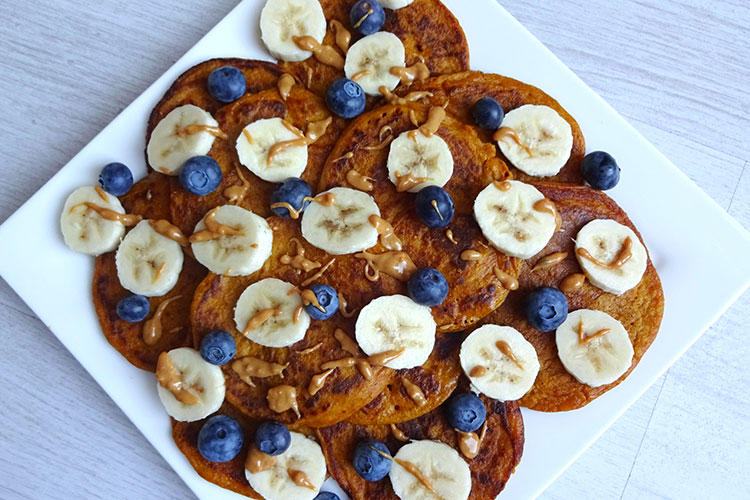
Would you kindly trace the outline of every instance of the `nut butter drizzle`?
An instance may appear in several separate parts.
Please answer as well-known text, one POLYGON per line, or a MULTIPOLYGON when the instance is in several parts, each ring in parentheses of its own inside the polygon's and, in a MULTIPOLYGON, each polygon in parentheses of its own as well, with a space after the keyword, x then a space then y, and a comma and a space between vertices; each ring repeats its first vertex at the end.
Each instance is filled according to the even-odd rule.
POLYGON ((325 308, 320 304, 316 295, 315 292, 309 289, 305 289, 300 292, 301 300, 302 298, 303 305, 308 306, 306 305, 311 305, 322 312, 326 312, 325 308))
POLYGON ((478 455, 482 443, 486 435, 487 427, 487 422, 485 421, 482 428, 481 435, 477 436, 476 432, 463 432, 456 429, 456 431, 459 437, 459 448, 464 456, 470 459, 474 458, 478 455))
POLYGON ((296 245, 296 255, 291 255, 287 254, 280 257, 280 261, 282 264, 289 265, 300 271, 309 272, 322 266, 318 261, 313 261, 305 257, 305 250, 300 241, 296 238, 292 238, 292 242, 296 245))
POLYGON ((329 262, 324 265, 320 270, 310 277, 301 283, 301 286, 304 287, 308 286, 308 285, 321 277, 330 266, 334 263, 336 259, 332 258, 329 262))
POLYGON ((379 87, 379 91, 384 98, 387 104, 400 105, 404 105, 410 102, 415 102, 429 97, 433 97, 433 93, 426 91, 415 91, 409 92, 406 96, 402 97, 395 94, 385 86, 379 87))
POLYGON ((198 404, 199 398, 189 391, 181 377, 181 372, 177 369, 168 353, 164 351, 158 357, 156 373, 155 374, 160 386, 166 389, 181 403, 188 405, 198 404))
POLYGON ((353 168, 348 171, 346 175, 346 182, 356 189, 364 192, 368 192, 372 191, 374 187, 372 183, 372 179, 359 173, 353 168))
POLYGON ((476 261, 481 259, 482 255, 479 251, 472 249, 467 249, 460 254, 460 258, 465 261, 476 261))
POLYGON ((488 371, 486 367, 479 365, 477 365, 470 371, 469 376, 475 378, 479 378, 484 377, 487 373, 488 371))
POLYGON ((122 214, 88 201, 74 205, 69 211, 70 214, 77 208, 84 205, 86 208, 94 211, 102 218, 107 220, 119 222, 126 227, 134 226, 142 220, 142 216, 133 214, 122 214))
POLYGON ((392 67, 389 71, 391 75, 397 76, 400 80, 400 84, 408 85, 415 81, 423 81, 430 77, 430 72, 427 66, 422 62, 418 62, 410 66, 404 67, 392 67))
POLYGON ((364 77, 372 74, 372 71, 368 69, 364 69, 364 70, 357 72, 349 79, 355 82, 357 82, 364 77))
MULTIPOLYGON (((238 205, 242 203, 250 187, 250 184, 243 175, 239 166, 236 167, 236 172, 241 181, 241 185, 236 185, 230 186, 224 189, 223 194, 228 200, 228 203, 235 203, 238 205)), ((248 138, 250 141, 249 133, 247 133, 248 138)))
POLYGON ((630 237, 627 237, 622 244, 621 248, 613 261, 608 264, 600 261, 591 255, 589 251, 583 247, 576 250, 576 254, 600 267, 607 269, 617 269, 621 267, 632 258, 632 241, 630 237))
POLYGON ((446 115, 445 107, 439 106, 432 106, 429 111, 427 121, 420 126, 418 130, 426 137, 432 137, 436 133, 440 126, 446 115))
POLYGON ((455 238, 453 233, 452 230, 448 229, 445 233, 446 237, 452 244, 456 245, 459 243, 458 242, 455 238))
POLYGON ((376 354, 372 355, 367 358, 367 362, 374 366, 384 366, 401 356, 405 351, 405 347, 397 350, 390 350, 386 351, 376 354))
POLYGON ((512 184, 509 181, 505 180, 506 181, 493 181, 493 186, 502 192, 506 192, 508 191, 512 188, 512 184))
POLYGON ((300 470, 296 470, 291 468, 287 468, 287 473, 295 485, 315 491, 317 489, 310 480, 306 473, 300 470))
POLYGON ((335 42, 337 46, 343 54, 347 54, 350 45, 351 39, 351 34, 341 22, 335 19, 330 21, 331 30, 333 31, 334 35, 335 42))
POLYGON ((416 405, 420 407, 425 405, 427 401, 424 394, 420 388, 415 384, 410 381, 404 377, 402 377, 402 383, 408 395, 416 405))
POLYGON ((292 409, 299 419, 301 416, 297 400, 296 389, 290 385, 279 385, 268 390, 267 399, 270 409, 277 413, 282 413, 288 410, 292 409))
POLYGON ((560 290, 566 293, 570 293, 575 291, 581 288, 585 282, 586 278, 584 274, 579 273, 575 273, 570 275, 563 279, 559 286, 560 290))
POLYGON ((243 335, 247 335, 247 333, 256 329, 263 325, 267 321, 274 317, 278 316, 282 314, 282 309, 279 307, 273 307, 260 310, 250 317, 243 332, 243 335))
POLYGON ((372 368, 366 359, 357 357, 349 357, 327 362, 320 366, 322 370, 327 370, 337 368, 346 368, 356 366, 363 378, 369 381, 373 375, 372 368))
POLYGON ((411 462, 400 459, 394 458, 393 460, 404 468, 408 472, 414 476, 429 492, 436 493, 434 488, 427 477, 411 462))
POLYGON ((239 376, 241 380, 252 387, 256 386, 252 381, 251 377, 262 378, 266 378, 274 376, 279 376, 283 379, 283 371, 288 367, 288 363, 284 365, 265 361, 261 359, 250 356, 246 356, 235 360, 231 366, 232 370, 239 376))
POLYGON ((609 333, 612 329, 606 328, 602 329, 590 335, 586 336, 584 332, 583 318, 581 316, 577 329, 578 340, 579 344, 586 344, 597 338, 601 337, 609 333))
POLYGON ((366 260, 366 265, 364 270, 366 278, 371 281, 377 281, 382 273, 404 282, 407 281, 416 270, 416 266, 409 255, 405 252, 401 251, 391 251, 378 254, 372 254, 364 250, 363 252, 355 254, 355 258, 366 260))
POLYGON ((523 371, 524 369, 523 367, 516 357, 510 346, 507 342, 501 340, 497 341, 495 345, 500 352, 511 360, 517 367, 523 371))
POLYGON ((302 313, 304 309, 303 305, 298 305, 295 309, 292 316, 293 324, 298 324, 302 313))
MULTIPOLYGON (((277 83, 277 87, 280 95, 283 101, 286 101, 290 94, 292 89, 296 83, 294 77, 287 73, 282 74, 277 83)), ((251 138, 247 139, 251 144, 252 142, 251 138)), ((242 133, 246 132, 245 128, 242 133)))
POLYGON ((219 127, 210 126, 208 125, 192 124, 178 131, 177 134, 179 137, 183 137, 203 132, 209 133, 215 137, 222 139, 226 139, 228 138, 227 134, 222 131, 219 127))
POLYGON ((324 384, 326 379, 329 375, 335 371, 335 368, 331 368, 323 372, 315 375, 311 379, 310 383, 308 387, 308 392, 312 397, 319 392, 322 388, 324 384))
POLYGON ((371 214, 368 218, 369 223, 375 228, 379 236, 379 241, 382 246, 388 250, 394 250, 399 251, 403 249, 401 240, 395 235, 393 226, 387 221, 375 214, 371 214))
POLYGON ((94 188, 98 196, 104 201, 108 203, 109 203, 109 200, 107 192, 102 189, 99 185, 95 185, 94 188))
POLYGON ((224 236, 245 236, 240 229, 232 226, 225 225, 216 220, 216 216, 217 212, 220 207, 215 207, 204 217, 203 221, 206 228, 191 235, 189 239, 189 243, 194 243, 208 241, 218 239, 224 236))
POLYGON ((356 29, 371 15, 374 13, 374 10, 370 7, 366 13, 353 25, 353 28, 356 29))
POLYGON ((407 191, 412 188, 426 182, 433 180, 433 178, 425 177, 414 177, 412 173, 402 174, 395 172, 396 182, 396 186, 397 192, 402 192, 407 191))
POLYGON ((402 442, 406 442, 410 440, 409 439, 407 435, 402 431, 394 424, 390 424, 390 428, 393 436, 398 440, 402 442))
POLYGON ((186 247, 190 244, 188 238, 182 233, 180 229, 167 220, 163 219, 157 220, 149 220, 149 225, 159 234, 176 242, 182 247, 186 247))
POLYGON ((295 147, 306 147, 317 141, 326 131, 332 120, 330 116, 327 119, 310 122, 304 135, 302 135, 300 131, 295 128, 290 126, 287 121, 282 121, 286 127, 299 136, 295 139, 281 142, 275 144, 269 149, 267 157, 267 164, 270 165, 274 157, 287 149, 295 147))
POLYGON ((431 205, 435 211, 438 215, 440 219, 440 220, 444 220, 444 218, 441 213, 437 204, 437 201, 435 200, 431 200, 431 205))
POLYGON ((311 347, 299 352, 300 355, 306 355, 311 353, 317 350, 321 347, 322 347, 322 342, 319 342, 319 343, 311 347))
POLYGON ((292 39, 298 48, 302 50, 312 52, 316 60, 326 65, 328 65, 340 70, 344 70, 344 58, 331 46, 321 44, 311 36, 293 36, 292 39))
POLYGON ((338 292, 339 306, 338 310, 341 315, 345 318, 349 318, 353 317, 354 313, 353 311, 347 311, 348 304, 345 298, 340 291, 338 292))
POLYGON ((337 328, 334 333, 334 337, 340 344, 342 349, 347 352, 355 356, 362 355, 356 342, 345 332, 341 329, 337 328))
POLYGON ((388 146, 394 139, 393 131, 391 127, 385 124, 379 131, 378 136, 379 144, 372 146, 364 146, 362 149, 369 151, 376 151, 381 150, 388 146))
POLYGON ((533 157, 533 151, 526 145, 522 142, 516 131, 511 128, 507 127, 501 127, 495 132, 493 136, 493 140, 497 142, 502 141, 508 143, 506 139, 509 139, 516 143, 518 146, 525 150, 529 157, 533 157))
POLYGON ((323 194, 320 194, 314 197, 307 196, 303 198, 300 208, 298 209, 294 207, 288 202, 279 202, 271 204, 269 208, 286 208, 289 212, 291 218, 295 220, 298 219, 307 201, 316 202, 324 206, 331 206, 335 201, 335 195, 332 193, 327 193, 323 194))
MULTIPOLYGON (((516 278, 502 269, 501 268, 501 264, 498 260, 498 264, 494 267, 493 272, 503 287, 507 290, 514 290, 518 289, 519 285, 517 278, 516 278)), ((507 261, 505 264, 507 269, 509 264, 507 261)))
POLYGON ((343 155, 333 160, 333 163, 339 162, 339 161, 353 158, 353 154, 354 155, 352 151, 349 151, 343 155))
POLYGON ((556 226, 555 232, 560 231, 562 224, 562 220, 560 215, 556 208, 555 204, 547 198, 544 198, 534 203, 533 208, 536 211, 544 213, 548 213, 554 217, 556 226))
POLYGON ((162 335, 162 326, 161 319, 165 309, 170 304, 178 300, 183 297, 179 295, 165 300, 160 303, 152 317, 145 322, 143 326, 142 336, 144 343, 151 346, 158 342, 162 335))
POLYGON ((557 252, 546 256, 539 260, 536 265, 532 269, 532 271, 553 267, 561 262, 568 256, 568 252, 557 252))
POLYGON ((245 469, 254 474, 272 469, 276 462, 276 458, 260 451, 255 444, 252 444, 249 449, 245 462, 245 469))

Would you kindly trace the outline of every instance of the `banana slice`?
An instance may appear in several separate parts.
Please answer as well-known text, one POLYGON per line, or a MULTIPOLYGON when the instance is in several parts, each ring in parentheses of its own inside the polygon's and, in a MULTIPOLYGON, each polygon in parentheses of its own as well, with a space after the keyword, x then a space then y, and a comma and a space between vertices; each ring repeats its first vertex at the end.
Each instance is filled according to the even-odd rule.
POLYGON ((164 352, 160 355, 156 371, 158 395, 168 414, 176 420, 190 422, 202 419, 215 412, 221 407, 225 396, 225 379, 220 367, 206 362, 197 350, 187 347, 183 347, 164 352))
MULTIPOLYGON (((191 246, 196 259, 213 273, 231 276, 242 276, 251 274, 260 269, 271 254, 273 238, 273 233, 266 220, 250 211, 234 205, 225 205, 209 213, 214 221, 239 231, 240 235, 222 235, 217 238, 199 242, 194 242, 191 246)), ((195 226, 195 234, 206 229, 205 217, 195 226)))
POLYGON ((301 228, 303 237, 314 246, 334 255, 348 254, 370 248, 376 244, 378 239, 378 233, 374 226, 369 222, 369 217, 374 214, 380 216, 380 210, 372 197, 364 192, 348 188, 337 187, 319 195, 321 199, 325 193, 333 194, 334 202, 328 206, 313 201, 305 210, 302 217, 301 228))
POLYGON ((98 190, 94 187, 86 186, 77 189, 69 195, 64 205, 60 220, 60 225, 64 240, 67 246, 74 251, 95 256, 114 250, 118 245, 124 234, 126 228, 122 223, 105 219, 96 212, 83 204, 89 202, 122 214, 126 213, 119 200, 110 194, 102 190, 98 190))
POLYGON ((553 109, 547 106, 531 105, 524 105, 507 113, 502 123, 502 127, 495 135, 499 148, 506 157, 517 168, 529 175, 541 177, 555 176, 569 159, 573 144, 573 137, 570 125, 553 109))
POLYGON ((196 106, 188 104, 175 108, 162 119, 153 130, 146 149, 148 162, 151 167, 155 170, 168 175, 178 175, 183 164, 189 159, 195 156, 206 155, 213 145, 215 138, 215 133, 221 133, 216 120, 206 111, 196 106))
POLYGON ((290 346, 303 339, 310 324, 310 316, 303 310, 299 311, 299 316, 295 322, 295 311, 303 305, 299 293, 293 293, 295 287, 289 283, 275 278, 266 278, 247 287, 237 301, 234 317, 236 328, 252 341, 264 346, 277 348, 290 346))
POLYGON ((396 10, 409 5, 415 0, 379 0, 380 4, 385 8, 396 10))
POLYGON ((518 331, 511 327, 488 324, 479 328, 465 338, 460 351, 460 362, 463 370, 475 388, 480 392, 491 398, 503 401, 513 401, 519 399, 531 389, 539 371, 540 365, 535 349, 518 331))
POLYGON ((641 280, 647 266, 647 251, 636 234, 628 227, 608 219, 590 221, 578 233, 576 239, 576 258, 590 282, 604 291, 618 295, 622 294, 636 286, 641 280))
POLYGON ((450 179, 453 174, 454 162, 452 154, 447 143, 440 137, 436 135, 428 137, 419 131, 414 132, 413 139, 409 136, 413 131, 408 131, 399 135, 391 144, 387 162, 387 167, 389 174, 389 178, 393 184, 399 186, 398 178, 410 175, 416 179, 425 179, 424 181, 407 190, 414 193, 429 185, 444 186, 450 179))
POLYGON ((405 67, 405 49, 403 44, 397 36, 389 32, 381 31, 364 37, 352 45, 346 55, 344 70, 347 78, 352 78, 355 74, 365 71, 371 72, 356 80, 367 95, 380 95, 380 87, 384 86, 390 90, 394 90, 400 83, 399 77, 390 73, 391 67, 405 67))
POLYGON ((443 443, 429 440, 422 440, 412 442, 403 446, 394 457, 394 463, 390 470, 389 475, 394 491, 401 500, 433 500, 437 498, 455 500, 467 500, 472 486, 471 474, 469 466, 453 448, 443 443), (430 491, 424 483, 413 473, 406 469, 403 465, 413 466, 434 491, 430 491))
POLYGON ((269 150, 276 144, 287 141, 292 141, 300 138, 301 136, 289 129, 280 118, 271 118, 258 120, 246 126, 237 139, 236 148, 240 162, 261 179, 271 182, 280 182, 290 177, 300 177, 307 165, 308 157, 307 146, 295 146, 287 148, 273 156, 269 162, 269 150))
POLYGON ((286 61, 301 61, 310 57, 313 53, 302 50, 294 43, 293 37, 300 37, 309 36, 315 39, 318 43, 322 43, 326 30, 326 21, 324 13, 318 0, 268 0, 261 13, 260 21, 261 37, 267 49, 273 57, 286 61))
POLYGON ((626 330, 618 320, 601 311, 582 309, 570 313, 565 321, 557 329, 555 335, 559 358, 566 370, 580 382, 593 387, 597 387, 614 382, 630 368, 634 354, 632 343, 626 330))
POLYGON ((404 350, 399 356, 384 365, 396 370, 410 368, 423 365, 434 348, 436 325, 429 307, 418 304, 408 297, 402 295, 380 296, 373 300, 360 311, 355 327, 355 335, 360 348, 369 356, 389 351, 404 350))
POLYGON ((142 220, 125 236, 116 253, 116 264, 118 277, 122 286, 133 293, 148 296, 162 296, 171 290, 177 282, 183 265, 183 251, 178 243, 160 234, 153 229, 147 220, 142 220))
POLYGON ((493 183, 489 185, 477 196, 474 206, 474 216, 484 235, 493 245, 507 255, 524 259, 530 258, 545 247, 556 230, 556 218, 553 212, 545 210, 543 206, 537 205, 545 196, 534 187, 518 181, 504 181, 500 186, 506 186, 506 190, 493 183))
POLYGON ((273 465, 268 470, 252 473, 245 468, 245 475, 252 488, 267 500, 311 500, 316 497, 325 479, 327 471, 325 459, 319 444, 297 432, 290 432, 291 440, 289 448, 283 453, 274 457, 273 465), (300 486, 293 480, 294 475, 300 483, 305 480, 309 483, 309 487, 300 486))

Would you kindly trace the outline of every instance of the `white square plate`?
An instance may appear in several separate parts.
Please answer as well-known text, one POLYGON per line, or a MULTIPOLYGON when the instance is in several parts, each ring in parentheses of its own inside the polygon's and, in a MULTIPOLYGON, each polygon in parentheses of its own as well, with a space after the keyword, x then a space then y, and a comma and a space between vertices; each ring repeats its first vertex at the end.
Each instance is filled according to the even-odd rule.
MULTIPOLYGON (((747 287, 750 277, 750 236, 730 217, 493 0, 443 0, 460 20, 469 41, 473 69, 499 73, 536 85, 551 94, 575 117, 584 132, 589 150, 604 149, 614 154, 623 170, 621 182, 610 194, 628 213, 644 237, 665 289, 666 307, 660 334, 637 368, 621 385, 581 410, 554 415, 524 410, 526 441, 524 457, 501 497, 515 499, 534 498, 591 444, 617 418, 699 337, 747 287)), ((95 184, 100 166, 114 160, 129 164, 138 178, 145 174, 143 133, 150 111, 174 79, 187 68, 208 58, 225 56, 270 59, 260 42, 258 24, 263 0, 244 0, 0 227, 0 273, 70 351, 201 499, 222 500, 244 498, 200 479, 171 440, 169 420, 157 398, 153 376, 130 365, 104 340, 91 301, 92 259, 69 251, 61 239, 58 220, 65 198, 77 186, 95 184)))

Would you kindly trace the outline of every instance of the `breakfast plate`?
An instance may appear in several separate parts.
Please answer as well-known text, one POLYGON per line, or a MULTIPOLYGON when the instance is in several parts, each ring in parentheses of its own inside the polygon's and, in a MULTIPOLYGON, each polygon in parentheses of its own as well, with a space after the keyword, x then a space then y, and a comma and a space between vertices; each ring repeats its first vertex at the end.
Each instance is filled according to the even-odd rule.
MULTIPOLYGON (((666 304, 660 334, 637 368, 619 387, 579 410, 554 414, 523 410, 527 441, 523 458, 502 496, 508 498, 534 498, 586 449, 622 413, 698 338, 745 289, 750 281, 750 261, 742 258, 750 253, 750 235, 689 180, 493 0, 473 1, 443 0, 460 22, 469 41, 472 68, 506 75, 537 86, 554 96, 579 122, 591 150, 602 149, 614 154, 623 169, 622 182, 609 193, 636 221, 662 280, 666 304)), ((150 111, 173 80, 188 67, 215 56, 268 59, 257 29, 263 0, 244 0, 169 70, 125 110, 0 227, 0 274, 90 373, 176 471, 199 498, 226 499, 243 497, 202 480, 173 443, 169 421, 157 396, 152 374, 132 367, 109 344, 101 333, 90 297, 91 258, 68 251, 60 235, 58 219, 65 196, 78 186, 88 184, 96 177, 101 166, 115 159, 131 166, 137 178, 146 174, 144 126, 150 111), (27 231, 28 226, 41 227, 42 231, 27 231)))

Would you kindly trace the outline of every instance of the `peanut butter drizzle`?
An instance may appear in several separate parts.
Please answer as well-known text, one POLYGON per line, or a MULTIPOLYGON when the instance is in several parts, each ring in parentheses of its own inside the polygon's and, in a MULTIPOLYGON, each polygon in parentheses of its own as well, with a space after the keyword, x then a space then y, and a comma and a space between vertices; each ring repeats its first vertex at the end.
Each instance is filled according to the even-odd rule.
POLYGON ((159 280, 163 273, 166 268, 167 263, 163 262, 158 269, 155 274, 152 280, 152 284, 154 284, 159 280))
POLYGON ((367 12, 353 25, 353 28, 357 29, 368 17, 374 13, 374 10, 370 7, 367 12))
POLYGON ((84 205, 86 208, 94 211, 101 217, 107 220, 120 222, 126 227, 134 226, 142 220, 142 216, 133 214, 122 214, 96 204, 91 202, 85 202, 74 205, 69 211, 70 214, 77 208, 84 205))
POLYGON ((418 62, 413 65, 405 67, 394 67, 390 68, 389 73, 400 78, 400 84, 404 84, 408 85, 415 81, 423 81, 430 77, 430 72, 427 66, 422 62, 418 62))
POLYGON ((310 145, 317 141, 326 131, 332 120, 331 116, 328 118, 310 123, 307 128, 305 135, 292 140, 284 141, 275 144, 269 149, 267 157, 267 164, 270 165, 274 157, 287 149, 295 147, 305 147, 310 145))
POLYGON ((368 69, 365 69, 354 74, 350 79, 351 80, 355 82, 357 82, 362 78, 371 74, 372 74, 372 71, 368 69))
POLYGON ((348 304, 344 296, 338 291, 339 306, 338 310, 341 315, 345 318, 350 318, 354 315, 354 311, 348 312, 346 309, 348 304))
POLYGON ((158 356, 157 367, 155 374, 160 386, 166 389, 180 402, 187 405, 198 404, 199 398, 189 391, 181 378, 181 374, 174 364, 168 352, 164 351, 158 356))
POLYGON ((391 135, 384 139, 376 145, 372 146, 365 146, 361 148, 368 151, 376 151, 381 150, 388 146, 394 139, 395 138, 391 135))
POLYGON ((433 208, 439 216, 440 220, 444 220, 444 218, 441 213, 437 205, 437 201, 435 200, 431 200, 431 204, 433 208))
POLYGON ((478 365, 473 368, 472 369, 469 374, 470 377, 480 378, 486 375, 488 371, 486 367, 478 365))
POLYGON ((252 444, 249 449, 245 462, 245 469, 254 474, 272 469, 276 462, 276 458, 260 451, 255 444, 252 444))
POLYGON ((302 199, 308 202, 308 200, 319 204, 326 207, 331 206, 336 202, 335 194, 328 192, 319 194, 314 197, 306 197, 302 199))
POLYGON ((280 262, 286 265, 290 265, 296 269, 307 273, 322 266, 318 261, 313 261, 305 257, 305 250, 300 241, 296 238, 292 238, 292 242, 294 242, 296 246, 296 255, 282 255, 280 258, 280 262))
POLYGON ((615 257, 613 261, 608 264, 602 262, 592 256, 588 250, 584 248, 580 248, 576 250, 576 254, 600 267, 608 269, 617 269, 621 267, 632 258, 632 241, 630 237, 627 237, 624 241, 619 252, 615 257))
POLYGON ((523 144, 520 138, 517 134, 516 131, 511 128, 507 127, 501 127, 495 132, 493 136, 493 140, 497 142, 502 141, 507 143, 506 139, 509 139, 516 143, 520 147, 525 150, 530 157, 534 157, 533 152, 527 145, 523 144))
POLYGON ((514 277, 501 269, 496 265, 493 270, 494 274, 500 282, 503 287, 508 290, 514 290, 518 289, 519 285, 518 280, 514 277))
POLYGON ((400 459, 394 458, 393 460, 404 468, 408 472, 414 476, 429 492, 436 493, 434 488, 427 477, 411 462, 400 459))
POLYGON ((293 36, 293 40, 297 47, 303 50, 312 52, 316 60, 326 65, 328 65, 340 70, 344 70, 344 58, 331 46, 321 44, 311 36, 293 36))
POLYGON ((397 192, 403 192, 408 190, 425 182, 433 180, 432 178, 426 177, 415 177, 410 173, 402 175, 397 172, 395 173, 396 181, 396 186, 397 192))
POLYGON ((331 265, 335 262, 335 258, 332 258, 329 262, 324 265, 321 269, 309 278, 302 282, 301 286, 304 287, 308 286, 311 283, 315 281, 320 278, 331 265))
POLYGON ((167 220, 162 219, 158 220, 149 220, 149 225, 159 234, 176 242, 183 247, 187 247, 189 244, 188 238, 182 233, 180 229, 167 220))
POLYGON ((293 313, 292 319, 294 324, 298 324, 302 313, 304 309, 303 305, 298 305, 295 309, 293 313))
POLYGON ((183 137, 194 134, 198 133, 203 132, 209 133, 215 137, 223 139, 227 139, 227 134, 225 133, 218 127, 206 125, 192 124, 178 131, 177 134, 179 137, 183 137))
POLYGON ((512 184, 508 181, 507 180, 503 181, 493 181, 493 185, 499 190, 502 192, 506 192, 508 191, 512 188, 512 184))
POLYGON ((107 194, 99 185, 95 185, 94 188, 99 197, 104 201, 108 203, 109 199, 107 194))
POLYGON ((544 198, 534 203, 533 208, 536 211, 550 214, 554 217, 556 226, 556 231, 560 230, 562 225, 562 221, 561 217, 558 212, 554 203, 550 199, 544 198))
POLYGON ((374 214, 371 214, 368 218, 369 223, 375 228, 379 236, 379 241, 383 247, 389 250, 402 250, 402 243, 399 238, 395 235, 393 227, 389 222, 374 214))
POLYGON ((510 346, 507 342, 501 340, 496 342, 496 346, 500 352, 511 360, 519 369, 524 370, 523 366, 520 363, 513 352, 510 346))
POLYGON ((468 249, 464 251, 460 254, 460 258, 465 261, 476 261, 481 259, 482 255, 481 253, 473 249, 468 249))
POLYGON ((287 472, 290 478, 297 486, 309 489, 315 491, 316 487, 312 483, 306 473, 300 470, 288 468, 287 472))
POLYGON ((353 158, 353 153, 351 150, 340 157, 333 160, 334 163, 339 162, 339 161, 353 158))
POLYGON ((448 240, 455 245, 459 244, 458 243, 458 242, 455 238, 453 233, 452 230, 448 229, 449 230, 446 230, 445 234, 448 240))
POLYGON ((427 402, 424 394, 420 388, 416 385, 404 377, 402 377, 402 382, 405 389, 408 395, 416 405, 420 407, 425 405, 427 402))
POLYGON ((478 455, 481 444, 479 438, 475 432, 464 432, 457 430, 456 431, 459 436, 459 449, 466 458, 473 459, 478 455))
POLYGON ((161 319, 165 309, 171 303, 181 298, 181 296, 175 296, 160 303, 152 317, 145 322, 143 326, 142 336, 144 343, 150 346, 154 345, 162 337, 162 328, 161 319))
POLYGON ((357 357, 349 357, 327 362, 320 366, 322 370, 328 370, 334 368, 344 368, 356 366, 363 378, 369 381, 373 375, 372 368, 368 361, 365 359, 357 357))
POLYGON ((586 278, 584 274, 579 273, 575 273, 568 276, 560 283, 559 288, 562 291, 566 293, 570 293, 575 291, 581 288, 585 282, 586 278))
MULTIPOLYGON (((302 210, 301 206, 300 209, 295 209, 290 203, 286 202, 278 202, 270 205, 270 209, 279 208, 285 208, 290 212, 290 217, 294 220, 298 219, 302 210)), ((304 200, 302 204, 304 207, 304 200)))
POLYGON ((402 349, 384 351, 384 352, 372 355, 367 358, 368 363, 374 366, 384 366, 388 363, 398 358, 405 352, 405 348, 400 348, 402 349))
MULTIPOLYGON (((228 198, 228 203, 232 203, 241 204, 244 200, 250 187, 250 183, 246 179, 242 173, 240 167, 236 167, 237 174, 241 181, 241 185, 235 185, 227 187, 223 192, 224 197, 228 198)), ((248 132, 246 136, 250 136, 248 132)), ((252 137, 248 137, 250 141, 252 137)))
POLYGON ((364 250, 363 252, 355 254, 356 258, 366 260, 365 273, 366 278, 371 281, 377 281, 382 273, 404 282, 408 280, 417 269, 416 266, 409 255, 402 251, 391 251, 379 254, 372 254, 364 250))
POLYGON ((402 442, 406 442, 410 440, 409 439, 407 435, 402 431, 394 424, 390 424, 390 428, 393 436, 398 440, 402 442))
POLYGON ((353 168, 347 172, 346 177, 346 181, 354 188, 366 192, 372 191, 374 187, 372 183, 372 179, 359 173, 353 168))
POLYGON ((320 305, 316 295, 313 291, 309 289, 305 289, 300 293, 304 306, 311 305, 322 312, 326 311, 324 307, 320 305))
POLYGON ((405 97, 400 97, 392 92, 385 86, 379 87, 379 91, 384 98, 387 104, 404 105, 410 102, 415 102, 425 98, 434 96, 431 92, 425 91, 415 91, 409 92, 405 97))
POLYGON ((336 339, 340 344, 342 349, 347 352, 355 356, 359 356, 361 353, 357 344, 348 334, 338 327, 335 331, 334 335, 336 339))
POLYGON ((299 352, 300 355, 306 355, 311 353, 317 350, 322 346, 322 342, 320 342, 314 346, 311 347, 299 352))
POLYGON ((263 309, 255 313, 248 321, 245 328, 242 333, 245 335, 250 332, 258 328, 271 318, 282 314, 282 309, 278 307, 269 308, 263 309))
POLYGON ((351 40, 351 34, 346 28, 340 21, 333 19, 330 23, 331 28, 334 33, 335 42, 337 46, 343 54, 347 54, 351 40))
POLYGON ((270 409, 277 413, 282 413, 288 410, 292 409, 299 419, 301 417, 297 400, 296 390, 293 386, 287 385, 279 385, 268 390, 267 399, 270 409))
POLYGON ((566 252, 556 252, 542 258, 538 262, 531 270, 534 271, 547 268, 552 267, 560 263, 567 257, 568 253, 566 252))
POLYGON ((409 117, 410 121, 415 128, 418 128, 420 124, 416 116, 414 109, 410 109, 409 112, 409 117))
POLYGON ((221 207, 215 207, 205 216, 203 220, 206 229, 197 232, 190 236, 189 242, 192 243, 208 241, 218 239, 224 236, 242 236, 244 235, 240 229, 220 223, 215 219, 218 209, 221 207))
MULTIPOLYGON (((281 97, 283 101, 286 101, 290 94, 292 89, 296 83, 294 77, 289 74, 285 73, 279 78, 277 85, 278 90, 281 97)), ((248 140, 252 145, 252 138, 248 138, 248 140)), ((243 133, 247 132, 246 129, 243 129, 243 133)), ((248 133, 246 136, 250 135, 248 133)))
POLYGON ((446 115, 446 112, 444 108, 440 106, 432 106, 429 111, 427 121, 419 127, 419 131, 426 137, 432 137, 437 131, 446 115))
POLYGON ((308 387, 308 393, 312 396, 318 393, 323 386, 326 379, 336 368, 331 368, 319 374, 313 376, 310 383, 308 387))
POLYGON ((250 356, 246 356, 235 360, 231 366, 232 370, 239 376, 241 380, 252 387, 256 386, 252 381, 251 377, 262 378, 266 378, 274 376, 281 376, 283 379, 283 372, 288 366, 288 364, 284 365, 268 362, 258 358, 250 356))
POLYGON ((577 329, 578 340, 579 344, 586 344, 597 338, 601 337, 605 335, 611 331, 611 329, 607 328, 602 329, 590 335, 586 336, 583 329, 583 319, 581 316, 577 329))

